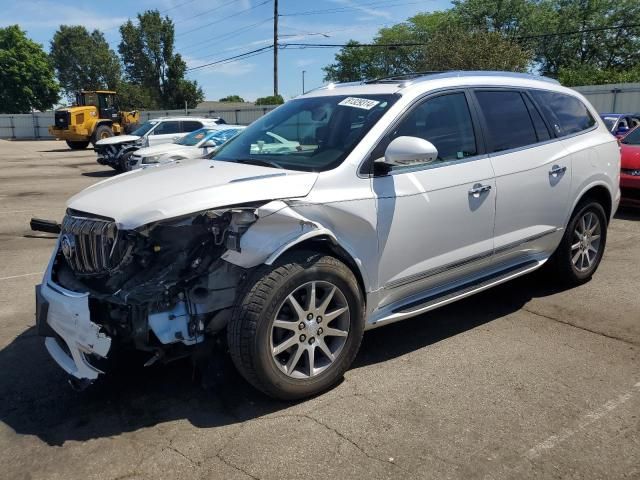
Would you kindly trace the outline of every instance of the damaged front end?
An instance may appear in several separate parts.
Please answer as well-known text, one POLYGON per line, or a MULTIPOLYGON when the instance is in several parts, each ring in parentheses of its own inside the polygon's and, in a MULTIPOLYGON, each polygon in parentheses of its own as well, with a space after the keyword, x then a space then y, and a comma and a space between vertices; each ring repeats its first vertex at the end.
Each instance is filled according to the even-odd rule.
POLYGON ((47 349, 60 366, 76 379, 90 382, 103 372, 102 362, 115 345, 149 352, 147 365, 159 360, 166 361, 190 355, 195 345, 215 336, 228 322, 238 286, 246 275, 248 269, 221 259, 225 252, 239 250, 241 236, 257 218, 255 205, 209 210, 186 216, 158 222, 131 230, 121 230, 112 219, 69 209, 61 226, 59 241, 42 284, 37 287, 37 321, 39 333, 46 337, 47 349))

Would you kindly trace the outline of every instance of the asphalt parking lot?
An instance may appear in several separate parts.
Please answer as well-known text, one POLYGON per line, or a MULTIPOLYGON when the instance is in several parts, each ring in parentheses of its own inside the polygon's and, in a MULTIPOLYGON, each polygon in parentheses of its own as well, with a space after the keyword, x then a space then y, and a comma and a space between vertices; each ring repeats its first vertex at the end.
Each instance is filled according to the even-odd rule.
POLYGON ((340 385, 324 395, 298 403, 276 402, 256 392, 227 366, 204 375, 206 389, 188 361, 147 368, 127 368, 79 394, 68 388, 64 373, 48 357, 41 338, 35 336, 33 289, 40 279, 54 244, 53 236, 29 231, 31 216, 61 220, 68 196, 115 173, 96 163, 94 151, 69 151, 63 142, 0 142, 0 466, 0 479, 170 479, 427 478, 640 478, 640 212, 620 211, 611 225, 605 258, 592 281, 576 289, 562 290, 537 273, 423 316, 366 333, 360 354, 340 385))

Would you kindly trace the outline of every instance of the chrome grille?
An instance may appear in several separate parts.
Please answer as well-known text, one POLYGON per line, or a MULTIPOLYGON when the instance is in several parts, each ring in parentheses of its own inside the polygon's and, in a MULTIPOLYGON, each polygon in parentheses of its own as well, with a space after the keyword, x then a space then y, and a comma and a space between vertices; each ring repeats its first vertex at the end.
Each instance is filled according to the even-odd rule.
POLYGON ((61 250, 71 268, 78 274, 91 275, 106 274, 113 270, 121 263, 126 249, 122 248, 115 222, 110 220, 84 217, 70 214, 66 214, 62 223, 60 241, 61 250))

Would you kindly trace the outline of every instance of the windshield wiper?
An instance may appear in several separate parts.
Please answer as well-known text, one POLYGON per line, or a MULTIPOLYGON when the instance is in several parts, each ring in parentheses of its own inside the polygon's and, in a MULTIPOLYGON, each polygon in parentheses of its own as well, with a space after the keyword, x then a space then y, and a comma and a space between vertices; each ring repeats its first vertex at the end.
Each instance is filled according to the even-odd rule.
POLYGON ((283 169, 285 168, 276 162, 269 160, 261 159, 247 158, 242 159, 236 159, 235 161, 238 163, 250 164, 254 165, 271 167, 274 168, 283 169))

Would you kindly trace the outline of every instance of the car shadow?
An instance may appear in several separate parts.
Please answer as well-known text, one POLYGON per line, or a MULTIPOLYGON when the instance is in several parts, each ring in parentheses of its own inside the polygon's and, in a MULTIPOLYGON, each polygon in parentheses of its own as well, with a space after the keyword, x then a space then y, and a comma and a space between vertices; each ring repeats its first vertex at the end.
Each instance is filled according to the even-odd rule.
POLYGON ((624 206, 618 207, 618 209, 614 217, 615 219, 626 220, 636 221, 640 220, 640 208, 636 208, 624 206))
MULTIPOLYGON (((102 378, 82 393, 75 392, 68 386, 66 374, 50 359, 44 347, 42 338, 37 336, 33 327, 26 330, 0 351, 0 388, 3 398, 0 408, 0 419, 18 434, 34 435, 50 445, 60 445, 69 440, 81 441, 112 436, 184 418, 197 428, 208 428, 244 422, 288 407, 293 404, 271 399, 253 389, 235 371, 227 355, 221 355, 217 364, 201 374, 186 360, 145 368, 141 367, 142 361, 127 363, 130 357, 120 358, 115 372, 102 378)), ((518 310, 533 297, 547 296, 561 291, 560 287, 550 286, 548 281, 542 282, 533 274, 413 319, 367 332, 352 369, 359 369, 410 353, 493 321, 518 310)))
POLYGON ((91 152, 96 151, 92 148, 88 148, 79 150, 73 150, 69 148, 61 148, 59 149, 55 149, 39 150, 36 152, 41 153, 71 153, 76 154, 86 152, 91 152))
POLYGON ((114 176, 118 174, 118 172, 114 170, 103 170, 105 171, 87 172, 83 172, 82 175, 87 177, 98 178, 106 178, 114 176))

